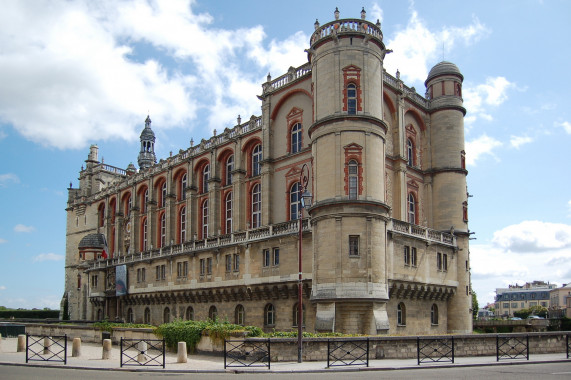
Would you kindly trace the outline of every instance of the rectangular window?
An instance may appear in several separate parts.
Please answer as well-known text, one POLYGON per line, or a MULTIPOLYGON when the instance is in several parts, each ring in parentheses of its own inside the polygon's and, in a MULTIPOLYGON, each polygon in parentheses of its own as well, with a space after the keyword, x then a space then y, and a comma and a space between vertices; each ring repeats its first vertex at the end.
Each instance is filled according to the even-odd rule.
POLYGON ((509 308, 509 303, 503 303, 503 307, 505 308, 509 308))
POLYGON ((404 262, 405 266, 409 266, 410 264, 410 247, 408 246, 404 246, 404 262))
POLYGON ((547 305, 547 303, 545 302, 541 302, 541 306, 546 307, 547 305))
POLYGON ((141 281, 141 269, 143 268, 138 268, 137 271, 137 283, 140 283, 141 281))
POLYGON ((521 306, 519 307, 524 308, 525 307, 525 303, 523 302, 521 302, 521 306))
POLYGON ((96 275, 92 275, 91 278, 91 285, 93 289, 96 289, 98 285, 98 276, 96 275))
POLYGON ((349 256, 359 256, 359 236, 355 235, 350 235, 349 238, 349 256))
POLYGON ((208 275, 212 274, 212 258, 207 258, 207 262, 206 264, 207 268, 205 269, 207 269, 207 273, 208 275))
POLYGON ((166 278, 166 265, 161 265, 161 280, 165 280, 166 278))
POLYGON ((530 302, 530 307, 535 306, 537 306, 537 302, 530 302))
POLYGON ((157 265, 156 268, 156 280, 158 281, 167 279, 166 278, 166 265, 157 265))
POLYGON ((206 268, 205 259, 200 259, 200 274, 201 276, 205 275, 206 271, 206 268))
POLYGON ((228 255, 225 256, 226 270, 226 272, 231 272, 232 268, 232 256, 228 254, 228 255))
POLYGON ((156 268, 156 281, 159 281, 161 277, 161 270, 159 265, 157 265, 156 268))
POLYGON ((263 267, 269 267, 271 262, 270 259, 270 250, 268 249, 264 249, 263 252, 263 267))
POLYGON ((233 270, 237 272, 239 271, 239 261, 240 257, 239 254, 235 254, 233 255, 234 259, 234 265, 233 270))
POLYGON ((437 270, 442 270, 442 253, 438 252, 437 255, 437 270))
POLYGON ((280 251, 279 248, 273 248, 272 262, 273 266, 279 266, 280 260, 279 255, 280 251))
POLYGON ((443 271, 447 271, 448 263, 448 256, 447 254, 443 254, 442 265, 442 269, 443 271))
POLYGON ((415 247, 411 247, 411 266, 416 267, 417 265, 417 249, 415 247))
POLYGON ((511 306, 513 308, 517 308, 517 301, 516 303, 512 303, 511 306))
POLYGON ((186 278, 188 274, 188 261, 183 261, 185 262, 178 262, 177 265, 177 277, 180 278, 186 278))

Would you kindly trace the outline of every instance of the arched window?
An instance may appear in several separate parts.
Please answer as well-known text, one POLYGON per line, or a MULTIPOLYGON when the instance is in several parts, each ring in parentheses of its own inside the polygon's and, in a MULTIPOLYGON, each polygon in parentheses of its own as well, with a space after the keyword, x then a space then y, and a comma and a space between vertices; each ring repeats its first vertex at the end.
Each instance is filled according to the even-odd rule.
POLYGON ((438 325, 438 306, 435 304, 433 304, 431 308, 431 324, 436 325, 438 325))
POLYGON ((240 325, 244 325, 245 317, 245 310, 243 306, 243 305, 240 304, 236 306, 235 311, 235 324, 240 325))
POLYGON ((149 191, 147 187, 142 194, 141 201, 140 210, 141 208, 141 214, 147 213, 146 212, 146 208, 149 198, 149 191))
POLYGON ((207 193, 208 191, 208 182, 210 178, 210 167, 207 163, 207 165, 205 165, 202 171, 202 193, 207 193))
POLYGON ((103 313, 102 309, 98 309, 97 312, 97 320, 100 321, 103 319, 103 313))
POLYGON ((406 325, 406 308, 404 304, 402 302, 398 304, 397 309, 397 325, 403 326, 406 325))
MULTIPOLYGON (((298 313, 299 312, 298 305, 300 303, 296 303, 293 308, 293 326, 297 327, 299 318, 298 313)), ((302 322, 302 326, 305 326, 306 322, 306 310, 305 305, 306 304, 302 303, 302 317, 303 321, 302 322)))
POLYGON ((209 205, 208 204, 208 199, 207 199, 203 201, 203 202, 201 210, 201 225, 202 237, 203 239, 207 237, 208 235, 208 222, 209 224, 208 209, 209 205))
POLYGON ((147 307, 144 312, 144 323, 147 324, 151 324, 151 313, 149 308, 147 307))
POLYGON ((295 220, 299 218, 299 214, 298 213, 300 204, 299 199, 299 193, 300 185, 298 181, 291 186, 289 194, 290 217, 290 220, 295 220))
POLYGON ((160 217, 160 247, 165 247, 166 245, 166 214, 167 213, 163 212, 160 217))
POLYGON ((229 191, 226 195, 225 200, 225 233, 227 233, 228 234, 232 232, 232 226, 233 222, 232 218, 233 208, 233 193, 229 191))
POLYGON ((141 251, 145 251, 147 250, 148 242, 148 227, 147 218, 144 218, 141 223, 141 251))
POLYGON ((357 92, 356 85, 352 83, 347 86, 347 106, 348 114, 356 114, 357 106, 357 92))
POLYGON ((265 306, 264 311, 264 326, 268 327, 275 326, 275 318, 276 318, 274 305, 270 303, 265 306))
POLYGON ((216 321, 217 319, 217 314, 218 314, 216 306, 211 306, 209 310, 209 319, 213 320, 211 321, 216 321))
POLYGON ((302 127, 301 123, 296 123, 291 129, 291 147, 290 151, 292 154, 301 151, 302 147, 302 127))
POLYGON ((232 172, 234 169, 234 155, 230 155, 227 159, 225 165, 225 186, 231 185, 232 181, 232 172))
POLYGON ((127 217, 131 216, 130 215, 131 210, 132 206, 132 199, 130 195, 130 194, 125 198, 124 209, 124 215, 127 217))
POLYGON ((185 199, 185 194, 187 186, 187 174, 185 173, 181 176, 180 183, 180 189, 179 200, 185 199))
POLYGON ((170 321, 170 309, 171 308, 167 307, 164 309, 163 316, 163 323, 169 323, 170 321))
POLYGON ((407 165, 412 166, 414 166, 414 158, 415 154, 414 149, 414 145, 411 139, 407 139, 407 165))
POLYGON ((254 147, 254 148, 252 152, 252 176, 257 176, 261 174, 262 149, 262 146, 259 144, 254 147))
POLYGON ((127 312, 127 323, 134 323, 134 314, 132 308, 129 308, 127 312))
POLYGON ((180 210, 179 215, 180 239, 180 244, 184 243, 186 240, 186 207, 182 207, 180 210))
POLYGON ((101 204, 98 209, 98 219, 99 227, 103 227, 104 226, 105 216, 105 205, 103 204, 101 204))
POLYGON ((356 160, 350 160, 348 164, 349 195, 349 199, 357 199, 358 189, 358 164, 356 160))
POLYGON ((251 212, 251 218, 252 228, 256 228, 260 227, 261 223, 261 195, 260 184, 255 184, 252 189, 251 198, 251 202, 252 207, 251 212))
POLYGON ((162 184, 161 189, 161 207, 165 207, 166 205, 167 190, 167 186, 166 181, 162 184))
POLYGON ((409 193, 407 201, 408 205, 408 222, 412 224, 416 224, 416 203, 414 195, 411 193, 409 193))
POLYGON ((185 313, 185 319, 188 320, 194 320, 194 310, 192 306, 188 306, 185 313))

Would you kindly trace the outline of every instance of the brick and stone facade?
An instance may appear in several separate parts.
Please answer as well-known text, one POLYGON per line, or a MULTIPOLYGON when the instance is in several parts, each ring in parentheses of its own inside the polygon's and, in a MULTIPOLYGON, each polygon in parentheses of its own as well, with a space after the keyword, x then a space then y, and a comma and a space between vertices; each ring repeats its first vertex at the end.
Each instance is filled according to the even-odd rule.
POLYGON ((308 51, 308 62, 262 84, 261 115, 244 120, 239 117, 235 126, 154 164, 154 137, 148 117, 141 138, 141 155, 151 157, 138 172, 131 166, 125 170, 98 162, 98 147, 92 146, 77 189, 69 189, 67 216, 66 294, 72 319, 119 319, 157 324, 176 318, 202 319, 215 316, 234 322, 280 330, 295 329, 298 294, 299 194, 300 173, 304 164, 310 168, 308 189, 313 195, 313 205, 303 211, 302 231, 303 254, 302 291, 306 330, 374 334, 434 334, 471 332, 471 306, 463 116, 461 89, 463 76, 453 63, 439 62, 428 74, 425 98, 382 69, 387 52, 380 25, 359 19, 337 19, 322 26, 316 22, 308 51), (79 242, 98 241, 87 236, 106 236, 107 247, 84 247, 87 256, 80 254, 79 242), (127 272, 126 295, 118 291, 117 268, 124 265, 127 272))

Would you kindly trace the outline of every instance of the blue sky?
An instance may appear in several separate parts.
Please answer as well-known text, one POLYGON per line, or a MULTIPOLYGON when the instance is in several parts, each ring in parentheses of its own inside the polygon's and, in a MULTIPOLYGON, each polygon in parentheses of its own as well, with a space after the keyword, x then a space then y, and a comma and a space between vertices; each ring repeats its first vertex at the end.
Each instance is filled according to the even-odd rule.
POLYGON ((125 168, 130 162, 136 163, 140 131, 149 112, 157 138, 156 150, 159 159, 188 146, 191 138, 196 142, 235 124, 238 113, 244 119, 261 113, 258 95, 269 71, 274 78, 307 61, 305 52, 316 18, 323 24, 332 20, 336 5, 344 18, 358 18, 363 6, 370 21, 381 20, 386 46, 395 51, 385 58, 385 67, 393 76, 398 68, 404 81, 423 95, 425 77, 432 66, 444 59, 455 63, 463 73, 468 181, 470 230, 476 233, 471 244, 472 281, 481 304, 492 301, 495 288, 539 279, 560 284, 571 282, 571 178, 567 151, 571 141, 571 77, 566 70, 571 59, 568 39, 571 35, 571 2, 551 0, 485 1, 364 1, 357 5, 352 1, 134 1, 4 1, 0 19, 0 186, 1 199, 0 238, 0 305, 10 307, 58 307, 64 289, 65 211, 69 182, 78 187, 77 176, 91 144, 98 144, 105 163, 125 168))

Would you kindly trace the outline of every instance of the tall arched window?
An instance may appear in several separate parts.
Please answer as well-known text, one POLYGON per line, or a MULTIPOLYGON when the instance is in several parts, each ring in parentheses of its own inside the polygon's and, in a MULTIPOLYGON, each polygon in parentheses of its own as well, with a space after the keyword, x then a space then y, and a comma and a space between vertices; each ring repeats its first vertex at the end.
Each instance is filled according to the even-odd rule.
POLYGON ((411 138, 407 139, 407 164, 410 166, 414 166, 414 145, 411 139, 409 139, 411 138))
POLYGON ((289 194, 290 217, 290 220, 295 220, 299 218, 299 214, 298 213, 300 204, 299 201, 299 191, 300 185, 298 181, 291 186, 289 194))
POLYGON ((208 207, 209 207, 208 203, 208 199, 205 199, 202 205, 201 212, 201 225, 202 237, 203 239, 207 237, 208 235, 208 221, 209 223, 208 214, 208 207))
POLYGON ((140 207, 141 211, 142 214, 146 213, 147 209, 146 209, 149 198, 149 191, 147 187, 141 197, 141 203, 140 207))
POLYGON ((276 318, 274 305, 270 303, 265 306, 264 311, 264 326, 268 327, 275 326, 275 318, 276 318))
POLYGON ((251 216, 252 228, 257 228, 261 226, 261 195, 260 184, 255 184, 252 189, 251 199, 252 203, 251 216))
POLYGON ((186 240, 186 207, 182 207, 179 214, 179 218, 180 236, 180 241, 179 243, 183 244, 186 240))
POLYGON ((163 212, 160 217, 160 247, 165 247, 166 245, 166 214, 167 213, 163 212))
POLYGON ((233 210, 233 193, 229 191, 226 195, 225 200, 225 234, 226 232, 228 234, 232 232, 232 228, 233 222, 232 218, 233 210))
POLYGON ((356 114, 357 106, 357 94, 356 85, 352 83, 347 86, 347 106, 348 114, 356 114))
POLYGON ((216 306, 211 306, 209 310, 209 318, 214 321, 217 319, 217 310, 216 306))
POLYGON ((163 316, 163 323, 169 323, 170 321, 170 309, 171 308, 167 307, 164 309, 163 316))
POLYGON ((431 324, 436 325, 438 324, 438 306, 435 304, 433 304, 431 308, 431 324))
POLYGON ((124 215, 127 217, 129 217, 131 211, 132 205, 132 199, 130 195, 130 194, 125 198, 124 209, 124 215))
POLYGON ((105 205, 103 204, 101 204, 98 209, 98 223, 99 227, 103 227, 104 226, 105 216, 105 205))
POLYGON ((167 186, 166 181, 162 184, 161 189, 161 199, 160 203, 161 207, 165 207, 166 205, 167 190, 167 186))
POLYGON ((245 310, 243 306, 243 305, 240 304, 236 306, 235 311, 235 324, 240 325, 244 325, 245 317, 245 310))
POLYGON ((407 202, 408 204, 408 222, 412 224, 416 224, 416 204, 414 195, 411 193, 409 193, 407 202))
POLYGON ((262 149, 262 148, 261 144, 257 144, 254 148, 252 152, 252 176, 257 176, 261 174, 262 149))
POLYGON ((302 127, 301 123, 296 123, 291 129, 291 147, 290 152, 292 153, 296 153, 302 150, 302 127))
POLYGON ((397 309, 397 325, 403 326, 406 325, 406 308, 404 304, 402 302, 398 304, 397 309))
MULTIPOLYGON (((296 303, 294 304, 293 313, 293 326, 297 327, 298 325, 299 316, 298 315, 299 310, 298 309, 298 303, 296 303)), ((306 304, 302 303, 302 326, 305 326, 306 322, 306 310, 305 305, 306 304)))
POLYGON ((210 178, 210 167, 207 163, 207 165, 205 165, 202 171, 202 193, 207 193, 208 191, 208 182, 210 178))
POLYGON ((141 249, 142 251, 146 251, 148 246, 148 227, 147 218, 144 218, 141 223, 141 249))
POLYGON ((151 324, 151 314, 150 309, 151 308, 147 307, 144 312, 144 323, 147 324, 151 324))
POLYGON ((185 317, 186 320, 194 320, 194 310, 192 306, 188 306, 186 310, 185 317))
POLYGON ((230 155, 227 159, 225 165, 225 185, 227 186, 231 184, 232 182, 232 172, 234 169, 234 155, 230 155))
POLYGON ((127 312, 127 322, 130 323, 134 323, 134 314, 132 308, 129 308, 127 312))
POLYGON ((185 199, 186 196, 185 196, 187 185, 187 174, 185 173, 181 176, 180 183, 180 191, 179 198, 180 200, 185 199))
POLYGON ((358 164, 356 160, 350 160, 348 164, 348 169, 349 191, 349 199, 357 199, 358 191, 358 164))

